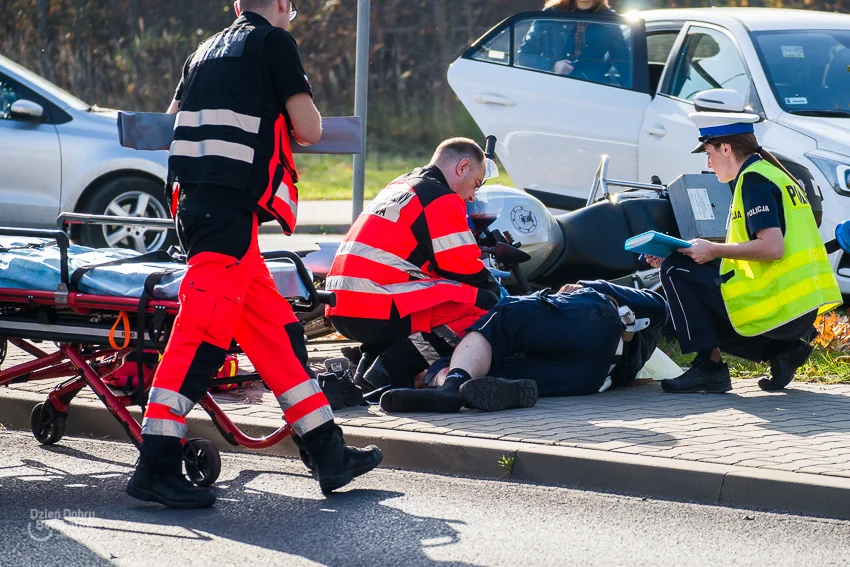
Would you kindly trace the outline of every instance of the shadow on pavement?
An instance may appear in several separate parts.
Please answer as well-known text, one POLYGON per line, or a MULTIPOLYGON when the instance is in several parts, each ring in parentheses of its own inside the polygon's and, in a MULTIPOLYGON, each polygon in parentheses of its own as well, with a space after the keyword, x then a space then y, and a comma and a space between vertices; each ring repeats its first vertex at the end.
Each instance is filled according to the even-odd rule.
MULTIPOLYGON (((459 542, 458 521, 410 514, 393 506, 390 500, 404 499, 405 494, 396 491, 364 489, 351 488, 323 499, 316 482, 310 476, 278 470, 246 470, 256 468, 247 462, 235 478, 218 482, 219 501, 212 510, 178 511, 136 501, 123 493, 128 473, 105 475, 101 473, 70 474, 50 463, 55 453, 99 464, 121 466, 125 472, 131 470, 129 463, 107 459, 70 447, 53 447, 49 452, 34 448, 32 458, 21 461, 26 468, 46 475, 39 481, 11 476, 0 478, 1 507, 0 525, 6 524, 5 531, 20 523, 22 530, 14 530, 26 549, 13 544, 0 551, 0 563, 17 558, 12 564, 28 564, 38 557, 72 557, 75 564, 109 564, 101 555, 106 541, 117 557, 138 559, 150 552, 157 563, 175 539, 191 544, 216 541, 219 550, 233 542, 308 559, 328 566, 450 566, 467 567, 468 563, 435 561, 425 551, 459 542), (36 530, 36 534, 50 535, 43 542, 26 535, 35 529, 29 515, 31 510, 87 510, 94 515, 91 521, 66 520, 77 530, 72 538, 62 525, 36 530), (140 536, 148 538, 155 533, 159 549, 150 550, 133 542, 140 536), (89 538, 96 541, 89 549, 89 538)), ((210 563, 232 564, 234 559, 211 557, 210 563)), ((237 460, 224 463, 230 470, 241 463, 237 460)), ((181 564, 179 557, 173 557, 175 564, 181 564)))

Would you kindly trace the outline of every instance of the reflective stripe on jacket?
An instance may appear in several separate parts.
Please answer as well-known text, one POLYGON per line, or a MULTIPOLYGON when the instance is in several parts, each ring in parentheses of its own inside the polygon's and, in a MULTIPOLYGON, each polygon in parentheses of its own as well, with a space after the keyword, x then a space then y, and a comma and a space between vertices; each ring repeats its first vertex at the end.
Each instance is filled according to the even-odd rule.
POLYGON ((464 201, 449 188, 441 171, 433 165, 420 171, 400 177, 387 186, 360 216, 349 231, 336 256, 326 282, 326 290, 336 292, 337 304, 327 310, 328 315, 377 319, 390 319, 393 303, 402 317, 448 301, 474 302, 480 286, 489 288, 496 285, 480 258, 480 251, 468 226, 464 201))
POLYGON ((749 172, 759 173, 780 188, 785 219, 785 255, 779 260, 765 262, 723 259, 721 265, 721 274, 733 273, 721 286, 721 292, 733 327, 740 335, 748 337, 763 334, 816 309, 822 314, 842 304, 842 297, 805 193, 793 179, 767 161, 761 160, 752 164, 739 175, 732 202, 727 242, 738 243, 749 241, 742 195, 744 179, 749 172))

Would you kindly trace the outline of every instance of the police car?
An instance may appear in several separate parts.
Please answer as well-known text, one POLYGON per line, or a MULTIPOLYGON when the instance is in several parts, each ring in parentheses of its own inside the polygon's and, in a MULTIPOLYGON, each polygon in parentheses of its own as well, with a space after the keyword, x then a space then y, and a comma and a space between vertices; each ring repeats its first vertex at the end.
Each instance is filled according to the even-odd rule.
MULTIPOLYGON (((719 88, 736 90, 745 98, 748 110, 762 117, 755 128, 759 141, 805 184, 819 189, 823 197, 822 236, 830 239, 837 223, 850 218, 850 15, 798 10, 749 8, 647 10, 615 18, 565 12, 526 12, 509 17, 473 44, 449 69, 448 82, 484 133, 498 137, 497 154, 513 181, 552 207, 573 209, 585 204, 601 154, 610 155, 610 178, 647 181, 655 174, 667 183, 684 173, 698 173, 706 169, 705 156, 690 153, 699 134, 687 116, 694 111, 693 99, 699 92, 719 88), (590 25, 618 27, 627 47, 625 58, 588 63, 581 71, 582 54, 574 55, 572 74, 558 74, 554 65, 557 51, 529 58, 523 55, 534 34, 546 29, 549 44, 559 45, 558 34, 586 33, 590 25)), ((850 254, 831 255, 843 293, 850 293, 850 254)))

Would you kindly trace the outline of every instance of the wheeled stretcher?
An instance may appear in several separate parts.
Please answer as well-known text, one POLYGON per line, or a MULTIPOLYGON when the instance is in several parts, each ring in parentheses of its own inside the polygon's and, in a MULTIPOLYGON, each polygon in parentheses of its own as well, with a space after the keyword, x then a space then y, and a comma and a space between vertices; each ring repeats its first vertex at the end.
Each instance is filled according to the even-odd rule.
MULTIPOLYGON (((73 224, 100 224, 156 227, 167 231, 175 227, 171 220, 66 214, 59 216, 59 230, 34 230, 0 227, 0 386, 46 379, 69 378, 52 389, 45 402, 35 405, 30 419, 34 436, 42 444, 54 444, 62 438, 73 398, 84 388, 89 386, 123 427, 136 447, 141 443, 141 426, 126 408, 146 405, 158 356, 164 349, 178 310, 177 291, 186 269, 185 260, 175 253, 142 254, 120 249, 96 250, 71 245, 64 229, 73 224), (33 360, 5 368, 4 364, 9 343, 31 355, 33 360), (134 363, 136 379, 120 389, 109 385, 111 378, 134 363), (35 345, 42 342, 54 342, 59 351, 48 353, 35 345)), ((333 294, 315 290, 311 275, 295 252, 283 251, 263 253, 279 291, 298 311, 311 311, 321 304, 334 303, 333 294)), ((293 433, 287 423, 265 438, 249 438, 226 415, 209 392, 198 402, 229 444, 259 449, 273 446, 293 433)), ((213 443, 204 439, 191 439, 184 442, 184 461, 188 478, 199 486, 214 483, 221 469, 218 451, 213 443)), ((211 379, 211 387, 261 380, 258 374, 242 374, 228 378, 211 379)), ((234 341, 230 353, 239 353, 239 346, 234 341)))

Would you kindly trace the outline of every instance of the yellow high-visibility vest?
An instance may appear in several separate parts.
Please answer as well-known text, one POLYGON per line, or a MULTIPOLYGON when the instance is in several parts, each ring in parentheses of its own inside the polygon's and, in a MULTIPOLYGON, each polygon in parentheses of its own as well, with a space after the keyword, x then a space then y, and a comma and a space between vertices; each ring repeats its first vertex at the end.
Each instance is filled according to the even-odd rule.
POLYGON ((730 279, 721 284, 721 293, 732 325, 740 335, 749 337, 763 334, 816 309, 822 314, 842 304, 842 296, 805 193, 795 181, 778 168, 763 159, 749 166, 739 175, 734 192, 726 243, 742 243, 750 240, 746 225, 746 212, 743 207, 742 188, 745 175, 752 172, 759 173, 780 188, 785 221, 785 254, 781 259, 773 261, 754 261, 722 259, 720 274, 732 274, 730 279))

